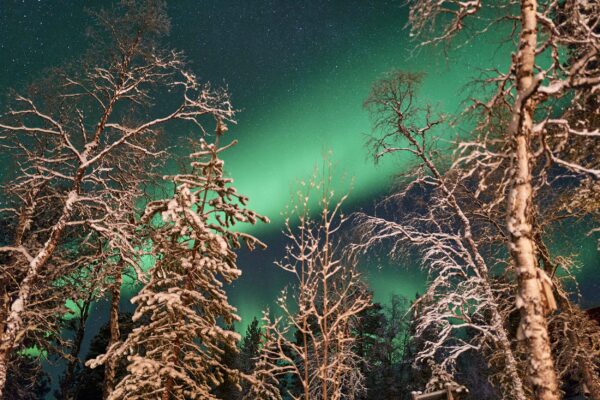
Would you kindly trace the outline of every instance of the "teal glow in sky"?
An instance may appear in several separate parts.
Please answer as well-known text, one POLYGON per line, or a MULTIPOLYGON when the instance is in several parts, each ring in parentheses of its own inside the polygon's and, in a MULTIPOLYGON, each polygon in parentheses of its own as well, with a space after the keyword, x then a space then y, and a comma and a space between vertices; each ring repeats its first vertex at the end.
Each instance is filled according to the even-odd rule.
MULTIPOLYGON (((416 54, 404 26, 406 18, 400 2, 394 0, 302 2, 272 0, 252 3, 243 1, 187 0, 168 3, 172 26, 169 44, 184 51, 193 69, 201 79, 229 87, 238 115, 238 125, 230 128, 230 136, 241 143, 226 155, 228 171, 235 180, 239 190, 250 197, 252 206, 275 221, 271 229, 279 230, 280 212, 289 200, 290 189, 296 180, 307 176, 321 160, 323 152, 331 149, 338 172, 354 179, 353 202, 365 200, 388 187, 391 177, 405 166, 400 160, 389 160, 376 167, 365 149, 365 135, 371 131, 368 115, 361 106, 373 82, 392 69, 427 72, 427 76, 421 92, 423 100, 438 105, 439 112, 455 112, 463 96, 463 88, 478 68, 489 64, 496 48, 489 46, 475 49, 468 47, 446 59, 439 49, 425 49, 416 54)), ((81 2, 71 0, 57 4, 13 1, 3 2, 0 46, 3 52, 0 86, 21 88, 48 68, 77 57, 85 47, 85 27, 90 21, 81 2)), ((173 139, 180 146, 176 151, 181 155, 187 155, 186 141, 173 139)), ((96 0, 84 4, 91 8, 108 5, 112 2, 96 0)), ((181 138, 175 131, 168 136, 181 138)), ((346 190, 347 182, 339 190, 346 190)))
MULTIPOLYGON (((427 76, 421 94, 424 99, 436 104, 439 112, 455 112, 458 106, 457 98, 469 78, 464 72, 479 66, 468 64, 482 60, 477 59, 447 67, 445 62, 427 51, 408 60, 410 45, 406 32, 391 27, 388 35, 383 28, 381 43, 371 43, 367 40, 353 42, 349 48, 334 48, 329 56, 345 61, 331 69, 325 69, 308 77, 298 89, 290 89, 291 81, 275 82, 265 89, 265 96, 279 100, 271 103, 243 104, 243 111, 238 115, 239 124, 230 131, 241 143, 226 156, 230 175, 236 179, 238 189, 247 194, 258 211, 267 214, 276 224, 280 223, 279 212, 289 200, 290 189, 296 180, 310 174, 314 165, 320 164, 324 151, 331 149, 338 172, 354 179, 352 194, 353 201, 367 200, 372 194, 388 187, 392 177, 407 166, 403 160, 390 158, 375 166, 365 146, 366 135, 371 131, 369 116, 362 106, 373 82, 392 69, 419 71, 426 65, 427 76), (373 55, 365 58, 365 52, 373 55)), ((328 59, 323 59, 323 66, 332 64, 328 59)), ((347 180, 338 190, 346 190, 347 180)), ((447 131, 448 138, 454 133, 447 131)))
MULTIPOLYGON (((468 96, 465 86, 483 67, 501 67, 508 54, 490 37, 470 43, 445 57, 441 49, 425 48, 416 53, 405 29, 406 13, 399 0, 259 1, 180 0, 168 2, 173 28, 168 42, 174 47, 183 50, 198 76, 216 86, 228 84, 235 107, 239 109, 238 124, 230 127, 229 137, 238 139, 240 143, 225 156, 226 168, 240 192, 250 197, 250 206, 274 221, 269 226, 254 230, 270 247, 269 251, 239 257, 243 275, 229 292, 243 319, 242 329, 272 301, 288 279, 272 263, 282 255, 281 212, 290 200, 290 193, 298 179, 307 178, 321 161, 323 152, 331 150, 338 175, 346 176, 336 191, 347 191, 349 179, 354 180, 348 211, 370 205, 389 188, 394 175, 408 167, 405 159, 389 159, 375 167, 364 145, 366 136, 371 130, 369 118, 361 106, 373 82, 392 69, 427 73, 420 95, 422 100, 434 104, 439 112, 455 113, 468 96)), ((5 94, 10 86, 21 90, 26 83, 40 76, 44 68, 55 66, 77 57, 86 46, 84 31, 90 20, 83 8, 111 4, 109 0, 79 1, 30 1, 4 0, 0 7, 0 91, 5 94)), ((365 268, 377 301, 386 301, 392 293, 399 293, 411 297, 424 286, 421 273, 391 264, 380 268, 365 268)), ((169 139, 179 155, 187 155, 186 140, 169 139)), ((448 131, 443 135, 450 139, 456 132, 448 131)), ((594 254, 587 257, 594 265, 594 254)))

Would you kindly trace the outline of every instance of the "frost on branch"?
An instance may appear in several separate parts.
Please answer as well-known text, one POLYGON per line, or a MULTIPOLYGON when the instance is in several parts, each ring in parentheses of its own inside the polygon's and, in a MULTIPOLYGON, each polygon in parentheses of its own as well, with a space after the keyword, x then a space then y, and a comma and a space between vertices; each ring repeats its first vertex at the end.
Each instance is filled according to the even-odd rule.
POLYGON ((475 19, 482 5, 481 0, 470 0, 466 1, 452 0, 443 0, 439 1, 427 0, 409 0, 409 16, 408 25, 410 28, 410 36, 421 39, 421 45, 437 44, 445 41, 449 41, 465 27, 465 23, 467 19, 475 19), (438 24, 442 25, 442 29, 438 31, 438 24))
POLYGON ((505 324, 506 316, 501 307, 491 271, 499 263, 487 250, 488 234, 494 230, 473 213, 473 199, 456 172, 444 173, 438 166, 442 160, 435 141, 434 129, 443 123, 443 117, 434 115, 431 106, 419 107, 416 93, 421 75, 393 71, 384 79, 376 83, 365 105, 372 114, 375 132, 371 142, 376 159, 394 153, 408 153, 414 157, 415 167, 404 176, 403 189, 385 198, 381 204, 382 216, 372 216, 360 213, 355 216, 359 241, 352 246, 353 254, 359 255, 380 246, 389 246, 392 257, 399 257, 418 252, 422 266, 429 274, 428 289, 413 306, 416 317, 415 335, 422 344, 415 358, 415 365, 435 365, 437 369, 453 375, 458 359, 468 351, 484 352, 489 362, 496 354, 496 365, 501 365, 502 374, 496 382, 501 388, 504 398, 525 399, 526 395, 505 324))
POLYGON ((239 334, 224 328, 239 320, 235 307, 229 304, 223 285, 230 284, 240 276, 241 272, 237 267, 235 250, 244 242, 249 249, 266 246, 253 236, 237 231, 234 225, 244 223, 269 222, 266 218, 246 208, 247 199, 232 186, 232 180, 224 175, 224 162, 218 155, 236 143, 220 147, 219 142, 224 131, 222 123, 218 122, 215 144, 200 139, 199 150, 191 155, 192 172, 168 177, 175 185, 175 192, 172 199, 150 202, 142 219, 144 223, 155 221, 150 229, 156 265, 150 270, 150 280, 132 300, 137 307, 133 319, 143 324, 133 331, 125 341, 110 348, 106 354, 91 362, 91 367, 105 362, 110 358, 126 357, 128 361, 127 374, 116 387, 110 398, 145 399, 151 397, 186 399, 216 399, 213 390, 226 379, 239 385, 241 372, 225 365, 222 359, 225 348, 237 349, 239 334))
MULTIPOLYGON (((411 2, 410 23, 414 31, 422 32, 424 27, 433 27, 433 32, 443 32, 437 39, 445 39, 462 27, 462 22, 472 9, 480 19, 488 18, 471 40, 484 40, 486 31, 507 32, 503 42, 514 44, 507 68, 491 68, 483 72, 477 82, 476 95, 465 114, 475 117, 476 127, 471 135, 461 138, 452 169, 462 176, 459 180, 471 182, 480 213, 497 227, 497 242, 504 241, 508 247, 516 285, 515 304, 521 313, 520 334, 527 348, 528 369, 526 373, 538 399, 558 400, 560 384, 551 352, 548 313, 553 311, 553 301, 562 291, 556 272, 560 265, 557 257, 548 251, 549 234, 562 220, 577 223, 585 217, 597 224, 598 210, 598 181, 600 177, 598 116, 600 88, 600 46, 599 3, 595 1, 580 1, 548 2, 532 0, 482 3, 447 1, 436 2, 425 0, 411 2), (451 15, 437 27, 435 18, 444 15, 451 15)), ((571 313, 571 306, 568 300, 557 304, 561 312, 571 313)), ((598 231, 593 227, 590 234, 598 231)))
POLYGON ((286 222, 285 233, 289 241, 286 258, 276 265, 294 275, 295 286, 290 297, 287 289, 282 292, 278 304, 282 314, 271 319, 265 313, 265 333, 263 346, 254 374, 255 383, 248 398, 279 400, 288 396, 294 399, 356 399, 365 392, 364 379, 360 366, 362 361, 355 351, 356 340, 353 333, 360 313, 371 305, 371 298, 362 282, 354 264, 341 258, 338 238, 334 236, 345 219, 340 209, 345 196, 336 205, 332 202, 334 194, 330 189, 330 179, 324 182, 311 182, 298 192, 298 200, 286 222), (320 200, 320 218, 311 219, 308 206, 311 191, 322 192, 320 200), (277 382, 290 376, 299 383, 299 390, 285 393, 279 393, 277 382))
MULTIPOLYGON (((212 89, 201 83, 186 67, 181 53, 163 49, 160 43, 163 36, 166 18, 164 2, 157 0, 123 1, 112 10, 95 13, 100 29, 87 58, 49 74, 47 79, 31 87, 27 94, 16 95, 7 111, 0 116, 1 149, 14 156, 14 175, 6 186, 0 211, 16 226, 12 240, 0 250, 10 258, 2 267, 1 286, 7 288, 0 301, 4 323, 0 335, 0 394, 4 385, 10 357, 19 346, 28 328, 27 315, 34 315, 39 304, 34 298, 36 291, 49 280, 72 274, 73 261, 63 262, 60 255, 71 246, 100 246, 122 261, 123 266, 136 268, 134 205, 141 195, 142 186, 151 178, 152 169, 163 161, 165 154, 158 146, 157 138, 168 122, 179 121, 200 130, 205 116, 228 122, 234 115, 226 92, 212 89), (153 107, 159 98, 165 107, 153 107), (37 223, 43 215, 43 224, 37 223)), ((65 289, 63 303, 70 296, 65 289)))

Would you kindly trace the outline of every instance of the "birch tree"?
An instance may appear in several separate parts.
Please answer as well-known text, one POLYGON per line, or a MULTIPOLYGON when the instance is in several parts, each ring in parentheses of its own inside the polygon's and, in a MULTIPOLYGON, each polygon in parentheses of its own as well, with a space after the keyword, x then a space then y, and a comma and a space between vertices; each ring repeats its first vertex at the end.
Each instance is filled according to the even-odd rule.
POLYGON ((148 322, 135 329, 125 340, 110 347, 106 354, 88 363, 93 367, 126 356, 128 361, 127 374, 110 395, 110 399, 144 399, 148 398, 177 399, 216 399, 214 389, 226 379, 239 385, 240 372, 225 365, 223 358, 225 348, 235 348, 240 339, 239 334, 224 327, 240 320, 235 308, 227 300, 224 284, 231 284, 241 273, 236 264, 235 249, 244 244, 251 249, 266 246, 253 236, 238 230, 237 223, 269 222, 266 218, 246 208, 248 200, 232 186, 233 180, 224 176, 224 163, 219 154, 235 145, 235 141, 221 147, 220 142, 226 129, 222 122, 218 121, 215 143, 200 139, 200 150, 190 155, 192 172, 169 177, 175 186, 175 194, 171 199, 154 201, 148 204, 141 222, 148 223, 154 219, 155 228, 150 228, 156 265, 150 269, 150 280, 131 301, 138 306, 132 320, 145 318, 148 322))
MULTIPOLYGON (((11 262, 2 266, 3 281, 10 279, 17 263, 23 272, 17 278, 15 290, 4 295, 2 309, 7 315, 0 341, 0 393, 5 384, 7 368, 12 353, 19 345, 25 325, 25 314, 32 311, 32 294, 49 270, 60 276, 59 267, 52 262, 57 250, 65 244, 65 233, 74 226, 102 237, 123 255, 136 251, 129 243, 127 231, 121 229, 126 220, 118 219, 122 205, 132 202, 138 195, 140 178, 135 172, 146 170, 163 155, 155 146, 154 139, 167 122, 179 120, 198 128, 203 117, 208 115, 221 120, 228 120, 234 113, 225 94, 200 83, 195 75, 186 69, 181 52, 161 50, 160 39, 169 28, 163 1, 143 1, 123 1, 113 10, 96 13, 100 31, 96 38, 101 42, 100 51, 92 51, 89 59, 80 64, 79 70, 69 75, 59 74, 51 80, 56 84, 51 96, 16 95, 13 106, 0 118, 0 128, 5 139, 4 146, 19 154, 15 179, 7 186, 9 203, 2 210, 12 214, 18 223, 12 243, 1 247, 0 251, 11 254, 11 262), (45 231, 33 232, 31 221, 41 207, 51 201, 56 207, 45 231), (158 98, 165 104, 159 110, 152 105, 158 98), (31 245, 31 237, 38 237, 40 245, 31 245)), ((137 265, 134 259, 125 259, 126 264, 137 265)))
POLYGON ((298 220, 286 219, 286 236, 289 241, 286 258, 276 265, 293 275, 296 286, 291 297, 285 289, 277 301, 282 314, 272 318, 265 314, 265 342, 258 359, 254 377, 255 383, 248 398, 267 399, 281 399, 285 394, 279 392, 276 381, 290 374, 299 384, 299 393, 286 393, 294 399, 355 399, 365 391, 364 380, 360 367, 362 361, 355 351, 356 339, 353 332, 361 312, 371 305, 371 297, 361 281, 355 266, 347 260, 340 258, 340 243, 335 235, 346 218, 340 212, 345 196, 337 203, 333 202, 334 195, 330 177, 318 183, 314 180, 303 185, 305 189, 298 192, 298 201, 290 213, 298 220), (320 219, 310 219, 309 206, 311 191, 323 192, 318 203, 320 207, 320 219), (298 340, 294 341, 290 336, 294 331, 298 340))
POLYGON ((597 114, 589 104, 597 104, 600 71, 598 67, 598 3, 585 1, 548 2, 535 0, 509 1, 484 5, 479 1, 460 2, 419 0, 412 2, 409 20, 413 35, 423 38, 423 43, 437 43, 451 38, 475 18, 481 33, 508 25, 510 38, 516 45, 506 72, 491 68, 483 82, 491 94, 487 98, 475 99, 473 108, 480 112, 477 140, 462 142, 461 149, 463 156, 458 163, 469 164, 480 183, 478 195, 485 192, 494 194, 487 203, 505 216, 506 241, 517 277, 516 304, 521 314, 521 330, 524 334, 529 362, 528 376, 538 399, 557 399, 559 395, 559 382, 551 353, 546 314, 551 310, 548 291, 544 289, 549 277, 540 264, 543 252, 540 231, 541 188, 550 186, 557 188, 556 175, 568 175, 576 180, 583 193, 597 191, 596 183, 600 176, 597 163, 597 114), (443 24, 436 24, 436 20, 443 20, 443 24))
POLYGON ((362 213, 356 214, 355 219, 360 240, 351 247, 354 254, 360 254, 382 245, 389 246, 391 256, 401 256, 415 250, 420 254, 422 267, 429 273, 428 287, 424 295, 414 304, 416 319, 415 335, 425 339, 422 348, 415 357, 415 363, 432 363, 445 373, 454 373, 457 360, 465 352, 491 350, 490 357, 497 353, 505 371, 505 379, 497 383, 503 388, 503 398, 526 399, 526 392, 518 370, 518 366, 504 322, 506 317, 502 311, 490 271, 498 264, 485 249, 487 239, 485 227, 468 212, 473 199, 461 189, 461 180, 452 175, 443 173, 439 164, 443 161, 436 147, 436 129, 444 123, 443 116, 435 114, 431 106, 419 104, 416 94, 422 75, 394 71, 375 84, 365 104, 372 115, 375 132, 372 143, 376 159, 395 153, 407 153, 415 159, 415 167, 408 171, 402 190, 385 198, 381 205, 389 208, 388 217, 372 216, 362 213), (466 328, 476 333, 470 340, 461 339, 460 332, 466 328))

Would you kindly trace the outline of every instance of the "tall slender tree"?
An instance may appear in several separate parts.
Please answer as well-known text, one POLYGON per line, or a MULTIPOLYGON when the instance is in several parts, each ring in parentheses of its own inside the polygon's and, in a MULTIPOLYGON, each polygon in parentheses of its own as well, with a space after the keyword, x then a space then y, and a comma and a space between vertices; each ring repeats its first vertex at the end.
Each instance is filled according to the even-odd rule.
POLYGON ((458 164, 469 165, 470 172, 465 176, 475 176, 479 184, 476 193, 491 214, 503 216, 504 239, 508 247, 515 277, 515 303, 521 314, 520 330, 527 352, 529 381, 533 386, 537 399, 559 399, 559 381, 551 352, 547 314, 554 309, 553 292, 559 291, 559 282, 544 267, 545 261, 554 258, 546 252, 544 188, 557 189, 570 186, 573 192, 585 193, 585 198, 591 201, 600 173, 597 162, 597 113, 589 105, 596 104, 600 83, 598 2, 576 1, 561 2, 530 0, 497 2, 484 5, 481 1, 442 1, 418 0, 412 2, 409 20, 413 35, 423 39, 422 43, 437 43, 450 39, 471 22, 477 33, 483 34, 498 26, 497 32, 505 31, 516 45, 511 55, 509 66, 505 71, 491 69, 484 80, 484 97, 475 99, 473 109, 479 111, 478 126, 471 138, 463 140, 458 164), (576 184, 565 184, 565 179, 575 179, 576 184))
POLYGON ((335 204, 330 175, 323 182, 313 180, 303 186, 305 190, 298 190, 298 203, 293 206, 293 215, 298 220, 293 222, 288 218, 286 222, 286 235, 290 242, 285 259, 276 265, 294 275, 297 287, 291 298, 285 289, 277 301, 283 315, 271 319, 266 315, 266 341, 263 345, 254 378, 255 384, 248 398, 280 399, 283 394, 274 386, 277 380, 290 374, 298 384, 298 391, 293 390, 286 394, 295 399, 316 399, 329 400, 357 398, 365 390, 364 379, 360 368, 361 360, 356 351, 354 329, 362 312, 371 305, 371 298, 360 278, 355 265, 348 260, 342 259, 339 239, 335 235, 345 219, 341 212, 341 206, 346 196, 335 204), (320 219, 310 219, 309 207, 311 191, 322 192, 319 199, 320 219), (297 341, 290 336, 295 332, 297 341))
POLYGON ((473 202, 473 197, 460 191, 461 181, 451 174, 445 174, 439 165, 444 161, 436 147, 436 130, 443 122, 443 116, 435 115, 430 105, 420 106, 415 94, 423 75, 400 72, 393 72, 374 85, 372 92, 364 104, 373 115, 375 132, 372 142, 376 159, 394 153, 409 153, 415 158, 416 166, 406 174, 407 180, 403 190, 388 197, 382 204, 395 211, 386 218, 358 213, 356 219, 360 241, 351 248, 358 255, 383 243, 390 243, 392 256, 401 256, 415 250, 422 256, 422 263, 430 278, 427 291, 412 307, 418 307, 415 335, 422 336, 432 332, 437 338, 424 341, 424 346, 416 356, 416 362, 439 364, 441 371, 453 373, 459 356, 468 351, 478 351, 488 347, 495 353, 500 353, 507 379, 503 380, 504 398, 525 399, 526 395, 512 348, 509 334, 504 324, 505 318, 490 271, 496 264, 494 257, 489 257, 485 249, 487 242, 486 231, 468 210, 473 202), (472 328, 477 334, 467 341, 460 338, 459 331, 472 328))
POLYGON ((237 223, 269 222, 266 218, 246 208, 248 198, 238 193, 224 173, 224 163, 219 154, 235 145, 235 141, 221 147, 220 142, 227 128, 218 120, 214 144, 200 138, 200 150, 190 155, 192 171, 170 177, 175 186, 175 194, 171 199, 154 201, 147 205, 142 222, 155 224, 150 229, 156 265, 151 268, 149 281, 131 301, 138 306, 132 319, 146 318, 149 322, 135 329, 123 342, 114 344, 107 353, 88 363, 93 367, 115 358, 128 357, 127 374, 110 395, 110 399, 126 398, 131 399, 160 398, 164 400, 189 398, 196 399, 217 399, 214 390, 227 379, 239 386, 240 371, 226 365, 224 358, 225 348, 236 349, 240 335, 226 327, 239 320, 234 307, 229 304, 223 285, 234 281, 241 273, 236 264, 235 249, 245 243, 249 249, 266 246, 253 236, 238 230, 237 223))

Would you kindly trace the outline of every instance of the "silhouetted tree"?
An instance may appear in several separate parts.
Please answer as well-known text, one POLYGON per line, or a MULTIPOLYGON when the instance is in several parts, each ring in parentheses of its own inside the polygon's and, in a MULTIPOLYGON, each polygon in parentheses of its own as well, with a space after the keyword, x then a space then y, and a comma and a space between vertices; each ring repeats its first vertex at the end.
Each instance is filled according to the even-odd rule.
MULTIPOLYGON (((104 395, 105 366, 103 366, 93 369, 85 366, 84 362, 82 367, 76 374, 73 380, 75 387, 73 388, 74 398, 77 400, 102 400, 104 395)), ((84 360, 87 361, 93 359, 102 354, 104 354, 109 346, 111 337, 110 333, 111 329, 110 322, 102 326, 96 335, 92 338, 89 350, 84 360)), ((120 313, 118 317, 120 333, 123 337, 127 336, 138 323, 134 324, 132 320, 132 314, 128 313, 120 313)), ((116 379, 122 379, 126 372, 126 363, 122 360, 116 364, 115 375, 116 379)))
POLYGON ((240 365, 243 372, 250 373, 254 367, 260 350, 261 332, 258 319, 254 317, 247 329, 247 330, 241 342, 240 359, 241 360, 240 365))
MULTIPOLYGON (((243 381, 239 376, 232 377, 225 375, 221 384, 215 388, 214 393, 215 397, 219 399, 230 400, 236 400, 241 398, 243 389, 243 381)), ((237 347, 233 347, 226 343, 222 343, 221 346, 221 362, 229 369, 233 371, 237 370, 243 372, 241 366, 240 351, 237 347)), ((235 333, 235 327, 231 325, 226 328, 235 333)))
POLYGON ((22 354, 15 356, 12 360, 9 368, 5 392, 3 399, 10 400, 36 400, 43 399, 50 391, 50 378, 43 370, 41 360, 37 357, 22 354))

